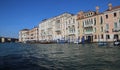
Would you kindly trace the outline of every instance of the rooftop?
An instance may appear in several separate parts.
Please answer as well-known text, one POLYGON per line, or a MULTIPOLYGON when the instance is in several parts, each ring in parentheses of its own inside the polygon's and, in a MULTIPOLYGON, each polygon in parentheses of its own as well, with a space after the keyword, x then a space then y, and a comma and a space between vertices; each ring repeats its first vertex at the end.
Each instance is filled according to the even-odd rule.
POLYGON ((111 10, 120 9, 120 6, 114 6, 116 7, 112 7, 112 9, 110 10, 108 9, 105 11, 111 11, 111 10))

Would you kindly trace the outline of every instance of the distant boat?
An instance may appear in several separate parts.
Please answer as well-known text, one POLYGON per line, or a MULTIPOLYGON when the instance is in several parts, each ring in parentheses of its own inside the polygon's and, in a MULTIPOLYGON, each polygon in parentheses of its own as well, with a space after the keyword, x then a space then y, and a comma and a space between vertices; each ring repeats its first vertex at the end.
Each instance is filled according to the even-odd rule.
POLYGON ((57 42, 59 44, 65 44, 67 42, 63 39, 60 39, 62 40, 58 39, 57 42))
POLYGON ((100 36, 98 39, 98 46, 107 46, 108 44, 108 43, 104 41, 100 41, 100 36))

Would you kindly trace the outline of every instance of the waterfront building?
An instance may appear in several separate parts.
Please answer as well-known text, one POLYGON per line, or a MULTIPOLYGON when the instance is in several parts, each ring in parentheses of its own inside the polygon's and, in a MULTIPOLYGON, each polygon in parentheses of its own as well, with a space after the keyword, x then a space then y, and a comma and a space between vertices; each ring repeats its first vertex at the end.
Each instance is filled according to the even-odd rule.
POLYGON ((51 21, 53 20, 50 19, 46 19, 42 21, 39 25, 39 38, 40 42, 42 40, 52 40, 53 34, 52 36, 53 32, 52 29, 53 29, 52 25, 53 25, 51 21))
POLYGON ((78 26, 78 32, 79 36, 78 34, 80 40, 82 41, 82 38, 84 38, 84 30, 82 20, 84 17, 84 13, 85 12, 82 11, 78 12, 77 16, 78 26))
POLYGON ((22 29, 19 33, 19 42, 26 42, 27 41, 29 37, 29 32, 28 34, 29 29, 22 29))
POLYGON ((19 40, 20 42, 27 41, 44 41, 62 40, 66 40, 71 42, 75 42, 77 40, 84 40, 88 42, 100 42, 109 41, 107 42, 114 41, 116 39, 120 39, 120 6, 112 7, 112 4, 107 5, 109 6, 108 10, 107 10, 104 12, 100 13, 99 11, 99 7, 97 5, 96 7, 96 11, 89 11, 85 12, 81 11, 76 14, 76 15, 68 13, 64 13, 54 17, 42 20, 39 24, 39 27, 37 28, 33 28, 32 30, 24 29, 19 32, 19 40))
POLYGON ((106 41, 114 41, 116 39, 120 39, 120 6, 118 6, 112 7, 112 6, 111 2, 109 5, 108 3, 108 8, 104 13, 105 19, 104 17, 105 25, 105 35, 106 41))
POLYGON ((5 38, 2 38, 1 36, 0 41, 2 43, 6 42, 5 41, 5 38))
POLYGON ((28 41, 38 41, 38 27, 36 27, 32 28, 32 29, 28 31, 28 41))
POLYGON ((74 42, 78 40, 79 40, 79 24, 77 20, 77 15, 74 15, 70 16, 70 17, 66 19, 66 40, 69 40, 69 42, 74 42))
POLYGON ((65 23, 67 18, 73 15, 68 13, 63 13, 63 14, 56 16, 52 18, 43 20, 39 25, 39 38, 40 42, 42 40, 48 40, 46 41, 54 40, 58 40, 65 39, 66 35, 66 24, 65 23))
POLYGON ((16 38, 4 37, 0 37, 0 43, 11 42, 18 42, 18 39, 16 38))
POLYGON ((103 35, 104 37, 103 33, 104 35, 104 33, 103 29, 104 31, 103 26, 104 28, 103 14, 99 12, 99 8, 97 5, 96 10, 97 11, 90 11, 86 12, 80 11, 77 15, 77 19, 80 25, 79 28, 80 26, 80 39, 84 38, 86 40, 89 42, 93 42, 104 41, 103 35))
POLYGON ((19 42, 34 41, 38 41, 38 27, 34 27, 34 28, 30 30, 31 29, 24 29, 19 32, 19 42))

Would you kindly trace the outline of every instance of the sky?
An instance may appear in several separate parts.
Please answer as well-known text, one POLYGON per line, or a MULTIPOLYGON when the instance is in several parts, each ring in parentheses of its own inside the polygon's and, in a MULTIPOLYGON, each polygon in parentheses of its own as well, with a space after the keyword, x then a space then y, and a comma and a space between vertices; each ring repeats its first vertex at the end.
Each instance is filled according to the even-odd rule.
POLYGON ((18 38, 19 34, 18 34, 20 30, 26 28, 31 29, 36 26, 39 26, 37 25, 41 23, 40 22, 44 19, 50 18, 61 14, 65 12, 76 14, 80 11, 91 11, 89 10, 95 11, 95 7, 98 6, 100 7, 100 12, 104 12, 107 8, 108 10, 108 3, 112 3, 113 6, 119 6, 120 4, 120 0, 0 0, 0 36, 7 37, 18 38))

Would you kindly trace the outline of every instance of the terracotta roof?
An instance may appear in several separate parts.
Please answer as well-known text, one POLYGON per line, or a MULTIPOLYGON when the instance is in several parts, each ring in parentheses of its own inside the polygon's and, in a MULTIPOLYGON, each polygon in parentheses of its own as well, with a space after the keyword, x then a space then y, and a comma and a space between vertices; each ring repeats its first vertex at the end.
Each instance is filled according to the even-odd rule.
MULTIPOLYGON (((119 9, 120 7, 120 6, 115 6, 114 8, 113 6, 111 10, 119 9)), ((110 11, 108 8, 106 11, 110 11)))

